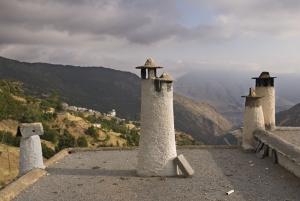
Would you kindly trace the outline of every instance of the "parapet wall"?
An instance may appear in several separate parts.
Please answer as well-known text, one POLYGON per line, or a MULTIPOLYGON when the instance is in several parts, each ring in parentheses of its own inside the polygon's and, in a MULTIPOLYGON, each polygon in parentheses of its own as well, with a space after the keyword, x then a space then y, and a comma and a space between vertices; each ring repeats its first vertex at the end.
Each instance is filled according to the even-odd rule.
POLYGON ((278 127, 272 131, 268 131, 260 129, 257 129, 254 133, 255 138, 269 147, 269 156, 271 156, 271 152, 274 150, 277 156, 277 163, 285 168, 300 178, 300 147, 298 144, 299 142, 294 140, 300 138, 300 127, 278 127))

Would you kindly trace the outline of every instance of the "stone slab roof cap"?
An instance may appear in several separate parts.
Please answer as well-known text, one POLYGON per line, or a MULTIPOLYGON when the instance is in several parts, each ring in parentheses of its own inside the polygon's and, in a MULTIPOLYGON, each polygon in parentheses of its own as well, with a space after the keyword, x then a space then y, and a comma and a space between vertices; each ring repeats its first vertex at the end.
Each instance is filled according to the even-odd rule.
POLYGON ((36 135, 43 135, 44 132, 43 129, 42 123, 23 123, 19 125, 18 129, 18 133, 20 132, 21 136, 26 138, 29 137, 36 135))
POLYGON ((143 66, 139 66, 135 68, 138 69, 142 69, 149 68, 147 69, 151 68, 149 69, 154 68, 152 69, 159 68, 163 68, 163 67, 156 65, 155 61, 153 60, 155 59, 149 58, 148 58, 143 66))
POLYGON ((271 77, 269 72, 265 71, 263 71, 260 75, 259 77, 254 77, 251 79, 264 79, 277 78, 275 77, 271 77))

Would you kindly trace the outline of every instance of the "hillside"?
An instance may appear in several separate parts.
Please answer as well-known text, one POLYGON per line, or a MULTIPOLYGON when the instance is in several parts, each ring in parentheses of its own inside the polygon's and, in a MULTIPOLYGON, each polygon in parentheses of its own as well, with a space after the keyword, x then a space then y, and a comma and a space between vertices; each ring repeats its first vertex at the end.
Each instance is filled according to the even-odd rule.
POLYGON ((138 77, 134 74, 101 67, 83 67, 73 66, 55 65, 43 63, 32 63, 20 62, 0 57, 0 79, 11 79, 23 82, 28 92, 37 94, 35 95, 46 94, 55 91, 59 93, 65 101, 72 105, 88 107, 103 112, 109 111, 113 108, 117 110, 120 117, 130 119, 136 118, 139 113, 139 107, 137 107, 139 103, 139 82, 138 77))
POLYGON ((191 134, 195 139, 199 140, 203 140, 207 144, 217 144, 217 140, 221 133, 228 130, 232 127, 231 123, 216 111, 213 107, 206 103, 197 102, 179 95, 174 95, 174 103, 175 123, 178 129, 186 132, 191 134), (180 116, 180 119, 175 117, 180 116), (188 122, 194 122, 192 123, 186 123, 188 122))
MULTIPOLYGON (((41 63, 30 63, 20 62, 0 57, 0 78, 19 80, 23 82, 27 90, 31 93, 35 92, 36 95, 43 94, 48 94, 52 91, 58 92, 61 96, 63 100, 73 105, 85 107, 97 110, 97 111, 106 112, 114 108, 117 112, 118 116, 122 118, 139 120, 140 107, 140 80, 138 76, 132 73, 119 71, 101 67, 82 67, 57 65, 41 63)), ((229 123, 222 118, 210 117, 210 114, 215 115, 217 114, 214 108, 210 106, 205 110, 196 110, 192 112, 193 108, 181 105, 183 97, 176 101, 179 96, 175 96, 175 125, 176 129, 192 134, 195 138, 206 137, 210 139, 200 139, 204 142, 210 142, 215 135, 222 134, 227 131, 228 126, 223 126, 229 123), (208 134, 203 135, 198 135, 204 131, 208 134), (200 122, 198 117, 203 117, 200 122), (189 127, 185 125, 195 125, 189 127)), ((201 103, 193 102, 194 106, 198 104, 202 108, 206 106, 201 103)))
POLYGON ((276 114, 276 124, 279 126, 286 126, 299 127, 300 125, 300 103, 296 105, 287 110, 283 111, 280 112, 276 114))

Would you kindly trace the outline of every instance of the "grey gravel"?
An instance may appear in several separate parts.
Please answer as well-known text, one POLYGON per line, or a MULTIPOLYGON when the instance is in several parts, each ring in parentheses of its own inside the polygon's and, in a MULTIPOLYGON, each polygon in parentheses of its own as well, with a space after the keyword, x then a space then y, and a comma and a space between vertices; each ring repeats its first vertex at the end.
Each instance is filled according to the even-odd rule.
POLYGON ((36 183, 18 196, 14 201, 65 201, 69 200, 88 201, 96 201, 100 200, 107 201, 116 201, 127 200, 146 201, 151 200, 160 201, 173 201, 177 200, 188 201, 199 201, 210 200, 219 201, 224 200, 237 201, 241 201, 245 200, 249 201, 268 200, 272 201, 295 200, 300 200, 300 180, 279 166, 274 164, 268 159, 257 159, 253 153, 244 153, 237 149, 181 149, 178 152, 183 154, 196 172, 192 178, 177 178, 153 177, 145 178, 137 177, 135 171, 137 151, 101 151, 79 152, 69 155, 61 161, 48 168, 50 175, 43 177, 36 183), (225 193, 233 189, 235 191, 230 196, 225 193))

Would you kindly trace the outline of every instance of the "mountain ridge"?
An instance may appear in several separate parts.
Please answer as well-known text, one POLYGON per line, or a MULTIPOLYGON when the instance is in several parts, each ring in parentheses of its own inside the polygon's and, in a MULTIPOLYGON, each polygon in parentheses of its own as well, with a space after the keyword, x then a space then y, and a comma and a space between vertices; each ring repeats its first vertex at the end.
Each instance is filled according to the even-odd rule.
POLYGON ((287 110, 276 113, 276 125, 279 126, 285 126, 296 127, 300 127, 300 103, 297 104, 287 110))
MULTIPOLYGON (((140 107, 140 78, 135 74, 103 67, 83 67, 67 65, 59 65, 43 63, 30 63, 13 60, 0 57, 0 79, 14 79, 19 80, 25 84, 25 88, 31 89, 28 91, 34 91, 38 94, 47 93, 54 91, 58 92, 65 101, 72 105, 80 106, 94 109, 98 111, 105 112, 115 109, 120 117, 134 120, 139 119, 140 107)), ((188 132, 194 137, 206 143, 218 143, 217 137, 227 131, 231 126, 224 117, 220 118, 220 121, 202 121, 201 125, 196 122, 200 119, 207 119, 207 115, 199 109, 197 114, 193 113, 193 108, 182 107, 180 110, 176 110, 175 104, 175 126, 178 130, 178 123, 184 119, 186 125, 196 125, 193 130, 188 132), (208 134, 203 134, 202 130, 206 130, 208 134)), ((179 126, 181 131, 185 132, 189 129, 185 126, 179 126)), ((216 112, 211 112, 212 115, 222 116, 216 112)), ((205 107, 202 105, 199 103, 199 107, 205 107)), ((213 110, 211 106, 208 110, 213 110)), ((174 95, 175 99, 179 96, 174 95)), ((181 104, 179 101, 177 107, 181 104)))

